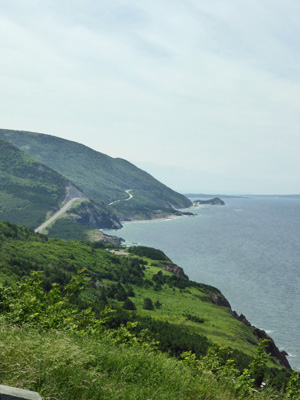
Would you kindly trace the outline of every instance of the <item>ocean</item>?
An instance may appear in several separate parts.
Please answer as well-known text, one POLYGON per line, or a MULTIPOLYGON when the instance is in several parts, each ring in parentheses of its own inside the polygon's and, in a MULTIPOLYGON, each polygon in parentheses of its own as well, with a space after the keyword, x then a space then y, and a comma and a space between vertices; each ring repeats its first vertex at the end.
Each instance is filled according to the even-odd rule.
POLYGON ((127 223, 116 234, 125 239, 127 245, 136 244, 149 246, 161 249, 178 265, 183 268, 189 279, 218 287, 238 314, 244 314, 251 324, 266 331, 274 340, 279 349, 284 349, 289 355, 288 359, 292 367, 300 369, 300 336, 299 321, 300 299, 300 197, 270 197, 252 196, 236 198, 224 198, 225 206, 212 206, 208 205, 187 209, 198 215, 191 217, 187 216, 171 219, 131 223, 127 223))

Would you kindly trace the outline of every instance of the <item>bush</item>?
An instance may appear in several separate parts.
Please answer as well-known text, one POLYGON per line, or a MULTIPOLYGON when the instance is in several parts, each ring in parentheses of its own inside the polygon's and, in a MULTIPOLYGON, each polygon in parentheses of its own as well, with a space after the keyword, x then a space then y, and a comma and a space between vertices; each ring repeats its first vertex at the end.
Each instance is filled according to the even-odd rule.
POLYGON ((186 318, 186 319, 196 323, 204 323, 204 319, 202 318, 197 317, 199 316, 192 315, 188 313, 186 313, 182 315, 186 318))

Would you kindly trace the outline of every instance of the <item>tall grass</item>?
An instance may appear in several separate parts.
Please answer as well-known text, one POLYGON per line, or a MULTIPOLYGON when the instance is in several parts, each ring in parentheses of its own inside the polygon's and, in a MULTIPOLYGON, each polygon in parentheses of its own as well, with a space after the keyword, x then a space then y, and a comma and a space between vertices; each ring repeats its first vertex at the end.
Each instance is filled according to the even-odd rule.
MULTIPOLYGON (((192 368, 173 358, 137 344, 128 345, 124 344, 118 345, 107 335, 96 338, 60 332, 39 332, 31 328, 10 327, 3 320, 0 324, 0 380, 2 384, 38 391, 44 400, 97 400, 101 399, 116 400, 143 400, 174 400, 205 399, 228 400, 246 397, 239 396, 213 374, 208 372, 197 374, 192 368)), ((257 393, 247 398, 271 399, 273 395, 257 393)))

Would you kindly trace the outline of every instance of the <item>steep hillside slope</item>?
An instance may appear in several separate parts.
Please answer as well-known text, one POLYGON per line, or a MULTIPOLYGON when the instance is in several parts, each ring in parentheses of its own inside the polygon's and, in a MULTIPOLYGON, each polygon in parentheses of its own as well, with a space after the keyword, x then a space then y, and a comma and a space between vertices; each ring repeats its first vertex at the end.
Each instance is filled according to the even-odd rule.
POLYGON ((119 158, 113 158, 77 143, 52 136, 38 133, 0 129, 0 137, 10 142, 32 157, 60 173, 82 189, 84 193, 97 202, 101 201, 111 208, 116 210, 121 219, 125 220, 137 218, 148 218, 177 213, 174 209, 187 207, 192 204, 186 197, 172 190, 158 181, 150 175, 127 161, 119 158), (131 194, 130 200, 128 195, 128 189, 131 194))
POLYGON ((73 198, 85 199, 84 203, 80 202, 81 208, 76 203, 67 215, 72 222, 72 229, 75 235, 76 228, 80 229, 77 224, 83 225, 87 228, 99 228, 103 227, 114 228, 120 227, 118 220, 106 207, 103 210, 100 205, 88 200, 83 192, 76 187, 73 183, 60 174, 41 163, 31 158, 7 141, 0 139, 0 220, 22 224, 31 228, 36 228, 56 211, 59 210, 62 204, 73 198))
POLYGON ((70 181, 51 169, 44 165, 35 161, 23 153, 17 148, 6 141, 0 140, 0 219, 23 224, 29 227, 35 228, 45 219, 47 214, 52 212, 59 207, 59 203, 66 197, 67 192, 67 188, 71 186, 70 181))

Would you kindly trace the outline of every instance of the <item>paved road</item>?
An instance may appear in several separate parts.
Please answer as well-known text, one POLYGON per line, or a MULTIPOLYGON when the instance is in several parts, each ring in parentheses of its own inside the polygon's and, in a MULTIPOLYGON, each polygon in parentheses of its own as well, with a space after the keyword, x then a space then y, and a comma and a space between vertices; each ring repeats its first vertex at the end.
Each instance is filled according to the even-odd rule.
POLYGON ((127 201, 131 199, 132 197, 133 199, 133 195, 130 192, 133 190, 131 189, 127 190, 124 191, 128 194, 129 197, 127 199, 117 200, 110 203, 109 202, 109 206, 110 206, 117 203, 121 201, 127 201))
POLYGON ((123 201, 127 201, 131 199, 132 197, 133 199, 133 196, 130 192, 133 190, 126 190, 125 192, 130 196, 126 199, 123 201))
POLYGON ((70 209, 73 204, 76 200, 85 200, 87 199, 77 197, 70 200, 58 211, 50 217, 50 218, 37 228, 36 227, 35 232, 40 233, 50 224, 56 219, 62 215, 69 209, 70 209))

